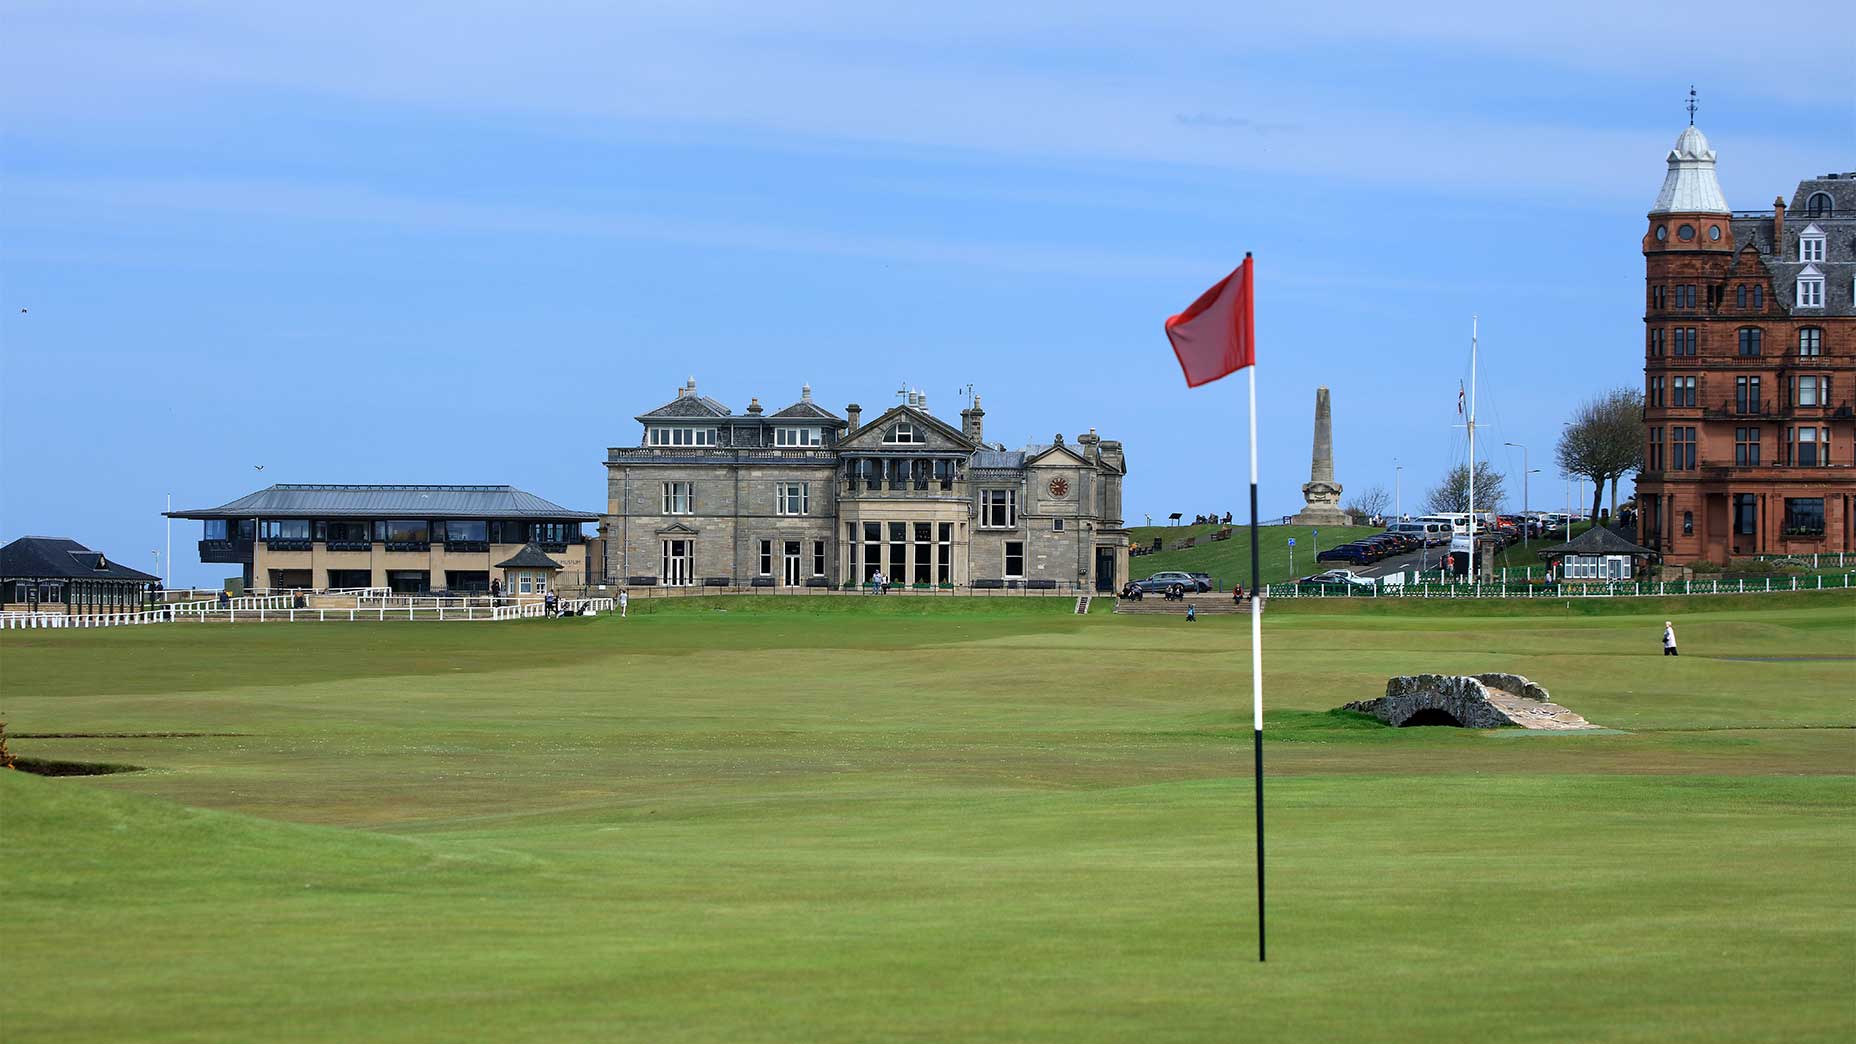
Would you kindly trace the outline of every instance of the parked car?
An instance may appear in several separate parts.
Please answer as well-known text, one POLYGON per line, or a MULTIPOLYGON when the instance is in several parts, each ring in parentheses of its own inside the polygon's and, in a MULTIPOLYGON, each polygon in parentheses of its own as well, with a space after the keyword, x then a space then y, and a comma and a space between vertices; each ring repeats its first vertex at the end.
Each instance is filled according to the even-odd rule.
POLYGON ((1317 562, 1328 561, 1340 561, 1369 564, 1378 560, 1383 556, 1366 546, 1358 543, 1348 543, 1322 551, 1316 556, 1317 562))
POLYGON ((1191 573, 1180 571, 1161 571, 1141 580, 1133 581, 1134 585, 1146 593, 1163 593, 1176 585, 1187 591, 1199 591, 1199 582, 1191 573))
POLYGON ((1210 574, 1202 572, 1192 572, 1188 574, 1198 582, 1197 590, 1200 592, 1209 592, 1213 590, 1216 585, 1210 574))
POLYGON ((1333 569, 1305 577, 1297 581, 1299 586, 1320 587, 1372 588, 1375 584, 1374 580, 1345 569, 1333 569))

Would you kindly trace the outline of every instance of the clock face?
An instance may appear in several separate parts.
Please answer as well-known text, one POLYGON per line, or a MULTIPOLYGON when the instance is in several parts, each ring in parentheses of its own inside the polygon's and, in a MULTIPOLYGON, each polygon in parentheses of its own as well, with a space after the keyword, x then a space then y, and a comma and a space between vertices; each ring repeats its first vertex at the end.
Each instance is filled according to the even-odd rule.
POLYGON ((1069 482, 1064 478, 1058 477, 1050 480, 1048 487, 1050 494, 1056 498, 1062 498, 1066 496, 1069 490, 1069 482))

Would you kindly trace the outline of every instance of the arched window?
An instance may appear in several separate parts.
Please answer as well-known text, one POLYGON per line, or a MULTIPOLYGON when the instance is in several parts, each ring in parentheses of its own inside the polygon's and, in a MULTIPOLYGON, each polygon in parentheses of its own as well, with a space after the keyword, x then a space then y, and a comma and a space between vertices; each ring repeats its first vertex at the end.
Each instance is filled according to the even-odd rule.
POLYGON ((1812 194, 1809 198, 1806 205, 1806 212, 1808 217, 1828 217, 1833 215, 1834 207, 1832 199, 1828 193, 1819 191, 1812 194))
POLYGON ((1736 307, 1743 309, 1747 307, 1747 286, 1741 285, 1736 288, 1736 307))

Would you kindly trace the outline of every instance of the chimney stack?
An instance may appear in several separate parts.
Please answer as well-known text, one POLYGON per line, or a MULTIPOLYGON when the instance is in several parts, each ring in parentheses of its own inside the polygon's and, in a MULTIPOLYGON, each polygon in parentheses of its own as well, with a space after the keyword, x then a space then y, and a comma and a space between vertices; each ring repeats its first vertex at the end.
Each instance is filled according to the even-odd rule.
POLYGON ((1775 196, 1774 205, 1774 239, 1771 249, 1775 255, 1780 252, 1783 236, 1786 205, 1783 197, 1775 196))
POLYGON ((759 402, 757 397, 752 397, 746 411, 747 415, 758 416, 763 413, 763 409, 759 402))
POLYGON ((964 437, 977 444, 983 445, 983 421, 984 413, 979 395, 974 395, 971 408, 962 411, 962 429, 964 437))
POLYGON ((809 383, 802 385, 802 402, 812 402, 812 390, 809 383))
POLYGON ((846 416, 848 424, 848 429, 853 431, 857 429, 861 426, 860 422, 861 408, 859 404, 853 403, 846 406, 846 416))

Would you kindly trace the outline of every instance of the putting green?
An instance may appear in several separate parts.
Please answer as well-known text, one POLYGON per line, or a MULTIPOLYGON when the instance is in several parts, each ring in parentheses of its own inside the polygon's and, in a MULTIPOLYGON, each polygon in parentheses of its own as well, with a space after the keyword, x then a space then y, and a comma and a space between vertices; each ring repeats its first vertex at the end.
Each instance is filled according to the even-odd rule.
POLYGON ((1832 594, 1758 603, 1734 599, 1491 613, 1491 605, 1274 608, 1266 621, 1271 962, 1255 964, 1247 620, 1072 616, 1067 600, 783 599, 635 602, 633 618, 499 624, 214 625, 6 634, 0 642, 0 715, 20 756, 147 766, 137 774, 49 779, 0 772, 0 878, 8 937, 0 967, 8 1038, 167 1040, 236 1039, 1067 1040, 1843 1040, 1856 1033, 1856 664, 1856 608, 1856 599, 1832 594), (1386 675, 1419 671, 1524 673, 1604 730, 1519 745, 1453 729, 1389 729, 1330 709, 1382 691, 1386 675), (1653 641, 1674 611, 1685 656, 1662 658, 1653 641))

